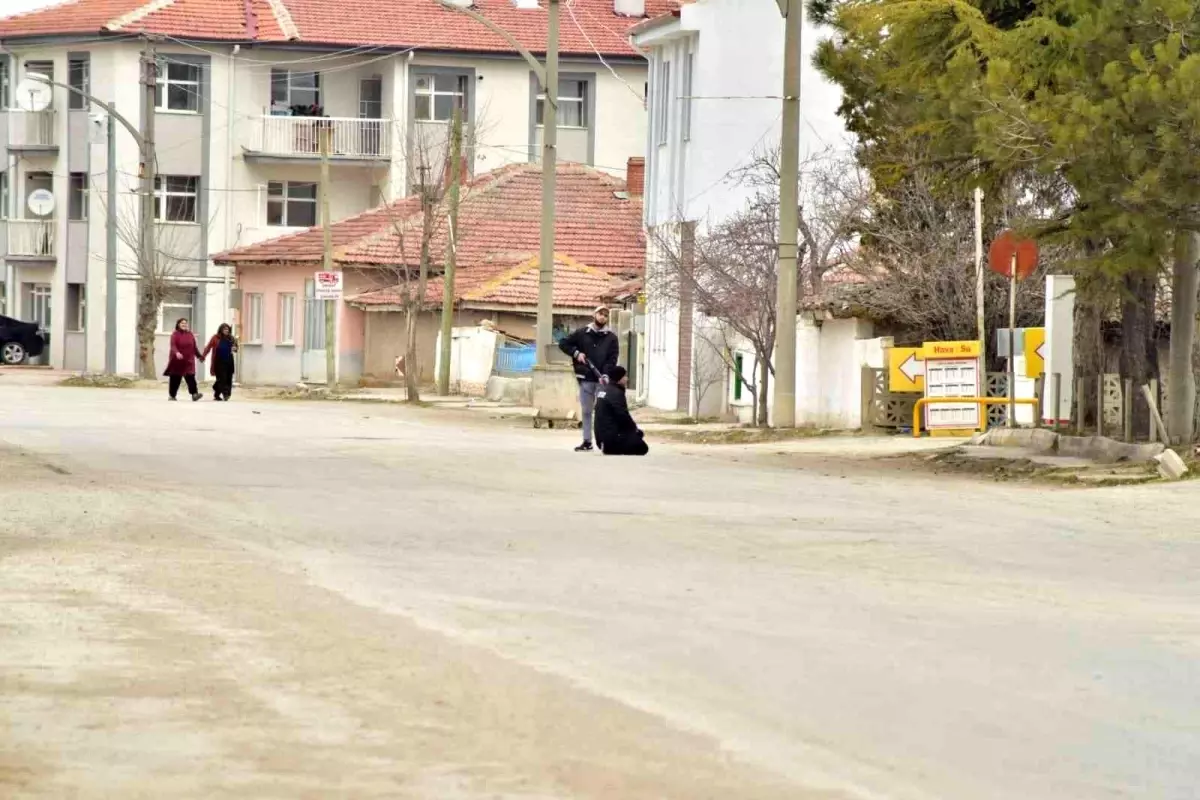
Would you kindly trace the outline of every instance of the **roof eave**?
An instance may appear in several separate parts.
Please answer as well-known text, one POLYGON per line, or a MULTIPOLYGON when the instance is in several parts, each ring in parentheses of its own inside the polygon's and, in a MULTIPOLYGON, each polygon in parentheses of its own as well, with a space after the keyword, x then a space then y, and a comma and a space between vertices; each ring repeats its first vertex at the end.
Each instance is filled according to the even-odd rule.
POLYGON ((679 9, 642 22, 630 29, 630 38, 634 45, 640 49, 652 48, 678 38, 687 32, 682 22, 679 9))

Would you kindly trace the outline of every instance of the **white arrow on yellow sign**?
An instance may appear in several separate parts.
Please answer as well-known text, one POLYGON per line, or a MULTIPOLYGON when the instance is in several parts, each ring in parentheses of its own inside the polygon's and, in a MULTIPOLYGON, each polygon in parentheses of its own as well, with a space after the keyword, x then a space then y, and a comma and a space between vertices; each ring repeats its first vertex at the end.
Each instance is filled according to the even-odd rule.
POLYGON ((1025 378, 1037 378, 1043 375, 1045 366, 1045 327, 1039 328, 1027 328, 1024 335, 1025 351, 1025 378))
POLYGON ((888 350, 889 380, 888 389, 892 392, 924 392, 924 384, 925 364, 923 358, 923 347, 893 347, 888 350))

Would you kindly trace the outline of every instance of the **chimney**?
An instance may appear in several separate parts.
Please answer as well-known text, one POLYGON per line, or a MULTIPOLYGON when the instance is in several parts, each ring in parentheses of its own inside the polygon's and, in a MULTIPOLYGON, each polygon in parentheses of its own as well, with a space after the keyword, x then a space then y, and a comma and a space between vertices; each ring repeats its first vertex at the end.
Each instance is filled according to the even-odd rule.
POLYGON ((640 199, 644 194, 645 170, 645 159, 642 157, 629 157, 627 164, 627 174, 626 179, 628 195, 632 198, 636 197, 640 199))
POLYGON ((639 18, 645 17, 646 13, 645 6, 645 0, 614 0, 614 14, 621 16, 639 18))

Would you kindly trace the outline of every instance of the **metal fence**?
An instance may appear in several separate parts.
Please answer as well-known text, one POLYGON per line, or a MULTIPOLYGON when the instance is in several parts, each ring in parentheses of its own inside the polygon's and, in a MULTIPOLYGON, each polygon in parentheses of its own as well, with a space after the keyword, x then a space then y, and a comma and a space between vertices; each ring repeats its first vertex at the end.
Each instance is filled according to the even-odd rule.
POLYGON ((536 362, 536 345, 506 345, 499 346, 496 354, 495 369, 497 373, 523 374, 531 372, 536 362))

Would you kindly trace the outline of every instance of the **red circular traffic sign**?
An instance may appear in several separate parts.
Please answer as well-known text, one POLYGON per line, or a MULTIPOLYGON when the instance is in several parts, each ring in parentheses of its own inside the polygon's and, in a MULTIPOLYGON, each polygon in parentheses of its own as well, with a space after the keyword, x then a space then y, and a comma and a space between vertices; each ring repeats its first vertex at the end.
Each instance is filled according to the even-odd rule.
POLYGON ((1023 280, 1033 273, 1037 266, 1039 254, 1037 244, 1033 240, 1019 238, 1007 229, 993 241, 989 249, 989 266, 991 270, 1006 277, 1011 277, 1013 265, 1015 261, 1017 280, 1023 280))

